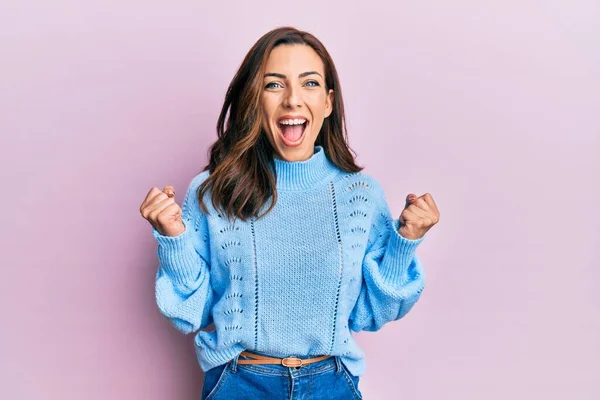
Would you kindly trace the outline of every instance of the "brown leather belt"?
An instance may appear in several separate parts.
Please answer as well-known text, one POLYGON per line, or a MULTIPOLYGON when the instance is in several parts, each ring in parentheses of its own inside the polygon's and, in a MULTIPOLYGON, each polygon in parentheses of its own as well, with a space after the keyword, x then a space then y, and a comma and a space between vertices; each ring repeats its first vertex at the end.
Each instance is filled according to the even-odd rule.
POLYGON ((252 360, 240 359, 238 357, 237 364, 280 364, 289 367, 300 367, 304 365, 316 362, 332 357, 331 355, 325 355, 306 359, 302 359, 295 357, 275 358, 251 353, 246 351, 242 351, 239 355, 253 358, 252 360))

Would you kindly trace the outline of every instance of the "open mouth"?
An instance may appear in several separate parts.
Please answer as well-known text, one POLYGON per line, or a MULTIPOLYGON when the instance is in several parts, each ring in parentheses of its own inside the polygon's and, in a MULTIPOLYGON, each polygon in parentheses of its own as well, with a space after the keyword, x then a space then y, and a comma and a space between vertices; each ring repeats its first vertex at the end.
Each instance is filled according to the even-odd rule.
POLYGON ((293 124, 284 124, 280 122, 276 123, 279 129, 279 132, 283 140, 286 145, 290 145, 299 144, 303 138, 305 132, 308 125, 309 121, 305 119, 303 123, 293 124))

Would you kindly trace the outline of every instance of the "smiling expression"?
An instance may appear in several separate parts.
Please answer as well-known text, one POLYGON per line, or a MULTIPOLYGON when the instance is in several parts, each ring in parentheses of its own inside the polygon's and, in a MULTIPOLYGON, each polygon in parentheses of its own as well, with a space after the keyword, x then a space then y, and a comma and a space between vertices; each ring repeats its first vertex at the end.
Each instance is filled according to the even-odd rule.
POLYGON ((289 161, 300 161, 308 159, 313 155, 315 142, 325 119, 332 113, 333 89, 326 90, 324 65, 317 53, 309 45, 291 45, 286 44, 275 47, 267 60, 263 84, 262 100, 263 116, 262 124, 269 140, 275 151, 274 156, 289 161), (303 132, 299 138, 292 133, 288 133, 286 138, 282 132, 303 132), (289 125, 300 125, 293 128, 289 125))

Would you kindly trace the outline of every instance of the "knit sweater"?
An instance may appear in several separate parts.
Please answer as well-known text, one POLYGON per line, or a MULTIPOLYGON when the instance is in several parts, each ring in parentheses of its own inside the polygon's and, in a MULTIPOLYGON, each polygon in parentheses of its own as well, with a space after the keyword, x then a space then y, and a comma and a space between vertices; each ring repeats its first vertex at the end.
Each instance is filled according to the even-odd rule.
MULTIPOLYGON (((272 211, 261 219, 253 217, 246 221, 228 219, 212 206, 209 190, 203 198, 209 212, 205 214, 199 207, 195 190, 210 175, 208 170, 197 174, 189 184, 182 205, 182 221, 187 229, 177 236, 164 236, 153 228, 159 262, 155 284, 156 301, 160 311, 176 328, 185 333, 197 332, 194 341, 199 364, 204 371, 225 363, 245 349, 281 358, 291 356, 303 358, 321 355, 337 355, 355 377, 363 375, 366 365, 363 352, 354 339, 353 332, 379 330, 385 323, 403 318, 418 300, 424 287, 424 271, 415 250, 424 238, 409 240, 399 234, 399 219, 392 217, 381 184, 374 178, 362 172, 348 174, 330 162, 323 147, 316 145, 312 157, 303 161, 288 161, 275 158, 271 167, 276 176, 278 199, 272 211), (200 330, 214 322, 214 330, 200 330)), ((260 213, 271 205, 269 200, 260 213)))

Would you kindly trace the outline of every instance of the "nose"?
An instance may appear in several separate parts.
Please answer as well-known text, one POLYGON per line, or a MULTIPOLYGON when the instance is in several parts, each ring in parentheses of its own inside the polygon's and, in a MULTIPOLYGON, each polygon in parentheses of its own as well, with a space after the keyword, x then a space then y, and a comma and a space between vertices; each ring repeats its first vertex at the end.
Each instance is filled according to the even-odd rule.
POLYGON ((284 107, 291 108, 295 108, 302 105, 301 92, 292 85, 290 85, 287 90, 286 94, 284 97, 284 101, 283 103, 284 107))

